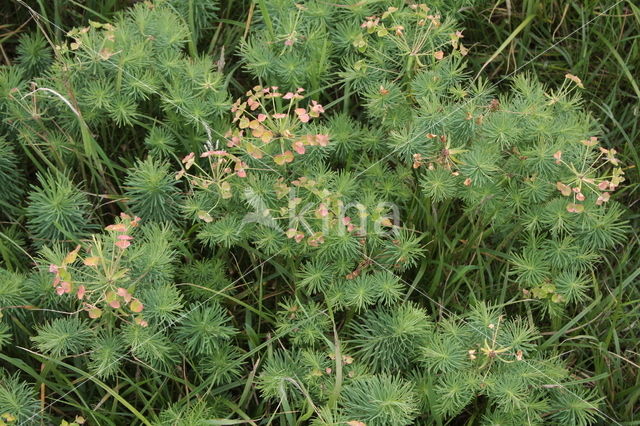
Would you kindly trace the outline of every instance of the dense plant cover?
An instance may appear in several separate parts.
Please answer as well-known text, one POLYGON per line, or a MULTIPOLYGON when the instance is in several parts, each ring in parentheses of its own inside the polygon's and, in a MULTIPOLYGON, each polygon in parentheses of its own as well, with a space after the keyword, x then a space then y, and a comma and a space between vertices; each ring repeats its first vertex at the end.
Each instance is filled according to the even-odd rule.
MULTIPOLYGON (((0 290, 0 424, 236 424, 395 425, 456 423, 585 425, 614 420, 605 395, 592 388, 596 380, 552 341, 573 326, 572 315, 603 297, 596 277, 630 236, 627 207, 616 200, 616 190, 625 184, 624 165, 616 150, 599 142, 605 130, 582 103, 583 80, 569 73, 560 87, 549 87, 529 73, 515 74, 500 86, 472 76, 466 59, 473 54, 459 20, 467 2, 347 1, 340 5, 322 1, 263 0, 250 4, 236 51, 206 54, 221 36, 217 13, 231 8, 213 2, 156 0, 136 3, 108 20, 91 20, 52 41, 41 31, 23 35, 15 48, 15 64, 0 68, 0 204, 2 208, 0 290), (464 274, 480 277, 484 290, 476 292, 464 274)), ((39 22, 55 23, 31 9, 39 22)))

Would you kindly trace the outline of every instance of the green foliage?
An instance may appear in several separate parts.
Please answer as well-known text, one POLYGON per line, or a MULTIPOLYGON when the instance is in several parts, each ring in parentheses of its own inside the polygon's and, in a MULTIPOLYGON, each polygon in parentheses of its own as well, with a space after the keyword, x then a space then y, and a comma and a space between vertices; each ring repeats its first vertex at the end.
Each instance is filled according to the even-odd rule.
POLYGON ((239 378, 244 373, 244 358, 240 349, 234 346, 224 345, 214 349, 212 353, 206 356, 202 362, 202 368, 204 373, 208 375, 206 380, 210 382, 212 386, 217 386, 230 383, 234 380, 239 378))
POLYGON ((39 399, 38 401, 35 390, 32 386, 25 382, 21 381, 18 375, 11 375, 3 369, 0 372, 0 410, 3 414, 1 420, 9 422, 16 422, 19 424, 36 424, 40 422, 41 416, 39 399))
POLYGON ((277 324, 276 333, 283 335, 289 335, 292 344, 298 346, 312 346, 317 343, 320 344, 324 343, 325 335, 330 329, 331 325, 329 320, 319 304, 311 302, 302 306, 295 302, 289 300, 280 304, 280 310, 277 314, 277 324), (313 317, 313 321, 308 320, 313 317))
POLYGON ((10 272, 0 268, 0 306, 4 307, 21 305, 26 302, 24 284, 24 278, 19 274, 10 272))
POLYGON ((89 364, 89 368, 92 374, 101 379, 110 378, 114 376, 118 372, 120 364, 125 355, 123 350, 124 343, 120 335, 115 335, 102 334, 95 339, 92 347, 89 364))
POLYGON ((212 304, 206 308, 197 306, 191 307, 177 329, 176 334, 178 340, 189 353, 196 355, 211 355, 215 350, 220 348, 223 342, 230 339, 236 332, 234 328, 228 325, 231 319, 224 311, 220 305, 212 304))
POLYGON ((296 398, 299 394, 298 390, 301 386, 299 383, 303 368, 300 353, 280 350, 268 358, 267 362, 262 371, 258 385, 262 396, 266 398, 279 399, 283 401, 289 401, 292 397, 296 398))
POLYGON ((213 23, 217 18, 218 5, 219 1, 199 0, 182 1, 176 0, 170 0, 167 5, 180 16, 183 17, 189 26, 192 36, 197 41, 201 40, 207 31, 213 28, 213 23))
POLYGON ((61 357, 79 354, 88 347, 93 337, 93 331, 86 322, 77 317, 72 317, 68 318, 60 318, 38 328, 37 335, 32 338, 39 350, 54 357, 61 357))
POLYGON ((174 179, 169 174, 169 166, 165 163, 156 162, 151 156, 144 161, 140 161, 129 172, 125 184, 126 194, 135 214, 145 218, 145 220, 162 221, 176 221, 178 216, 180 201, 180 195, 174 179))
POLYGON ((554 420, 562 424, 586 425, 595 423, 600 414, 594 410, 594 406, 599 400, 594 393, 583 389, 568 392, 558 392, 557 399, 558 397, 557 407, 559 407, 558 411, 552 415, 554 420))
POLYGON ((173 283, 175 280, 176 270, 176 234, 170 225, 159 224, 151 222, 141 227, 140 243, 135 245, 128 254, 128 262, 127 266, 134 272, 140 275, 140 286, 146 289, 154 288, 159 285, 173 283))
POLYGON ((353 338, 351 343, 357 349, 357 353, 362 360, 370 365, 377 371, 385 370, 394 372, 408 368, 415 357, 417 349, 427 336, 431 325, 424 311, 409 304, 397 306, 389 309, 367 312, 362 322, 354 323, 352 332, 353 338))
POLYGON ((343 405, 346 416, 363 422, 369 425, 408 425, 413 423, 417 412, 417 399, 410 383, 393 376, 382 375, 380 376, 365 377, 353 381, 344 389, 345 395, 343 405))
POLYGON ((0 193, 0 204, 3 210, 3 215, 15 214, 17 210, 16 207, 20 206, 25 184, 18 158, 13 148, 5 138, 0 137, 0 185, 3 189, 0 193))
POLYGON ((437 168, 433 167, 426 170, 421 181, 421 183, 424 193, 435 202, 440 202, 444 200, 454 198, 458 193, 460 186, 460 179, 452 174, 444 168, 437 168))
POLYGON ((225 272, 225 264, 222 259, 215 258, 204 260, 199 260, 182 267, 180 274, 180 280, 188 285, 186 291, 196 298, 211 299, 217 299, 220 294, 231 290, 231 283, 225 272))
POLYGON ((86 235, 91 228, 90 220, 91 212, 91 207, 86 195, 75 185, 67 174, 60 172, 55 172, 38 175, 39 186, 33 186, 28 195, 28 203, 26 209, 27 225, 35 245, 39 246, 60 240, 75 241, 86 235))
POLYGON ((0 323, 0 349, 3 349, 11 343, 12 335, 12 331, 8 325, 4 323, 0 323))
POLYGON ((53 57, 50 47, 40 32, 30 34, 26 34, 20 37, 16 50, 18 63, 25 71, 27 76, 36 76, 47 68, 51 64, 53 57))
POLYGON ((165 284, 144 289, 141 294, 141 298, 145 301, 145 306, 144 317, 150 322, 159 324, 176 322, 179 318, 178 312, 183 308, 182 296, 174 285, 165 284))
POLYGON ((431 382, 435 388, 432 396, 426 395, 433 407, 434 414, 449 417, 455 417, 477 398, 487 398, 490 417, 499 413, 511 422, 515 422, 522 416, 540 421, 547 411, 555 412, 560 416, 572 416, 573 407, 564 403, 567 398, 577 397, 582 402, 575 417, 590 418, 593 422, 599 414, 598 397, 578 397, 576 392, 582 393, 582 388, 570 386, 544 387, 545 383, 560 383, 568 379, 568 373, 555 358, 546 356, 536 349, 536 342, 540 337, 534 326, 521 318, 507 319, 493 308, 480 304, 463 319, 451 319, 438 325, 421 351, 419 359, 434 377, 431 382))
POLYGON ((178 349, 159 328, 151 326, 145 327, 135 324, 130 324, 122 329, 122 335, 132 355, 144 363, 151 365, 154 369, 167 370, 178 361, 178 349))
MULTIPOLYGON (((68 423, 114 424, 235 424, 243 422, 290 425, 588 424, 634 420, 637 393, 634 327, 637 270, 637 215, 629 213, 635 189, 634 149, 610 148, 612 130, 633 147, 629 134, 605 106, 582 101, 592 96, 579 78, 562 70, 558 84, 548 84, 565 64, 546 69, 544 75, 483 73, 493 60, 474 56, 491 39, 472 37, 481 2, 433 1, 428 5, 393 0, 328 2, 163 0, 119 4, 89 1, 79 7, 56 0, 30 10, 33 18, 1 40, 0 89, 0 345, 4 369, 0 374, 0 423, 68 423), (42 385, 41 404, 27 380, 42 385)), ((534 25, 538 6, 526 2, 512 6, 534 25)), ((509 54, 517 61, 526 44, 514 44, 509 54)), ((604 10, 596 9, 587 15, 613 19, 604 10)), ((557 12, 569 17, 580 5, 557 12)))
POLYGON ((154 127, 149 132, 144 141, 148 148, 151 155, 157 157, 161 157, 168 156, 174 152, 177 142, 175 137, 168 129, 161 127, 154 127))
POLYGON ((201 425, 207 419, 218 417, 224 413, 224 407, 213 407, 204 400, 200 400, 186 404, 174 404, 161 412, 157 424, 169 426, 169 425, 182 424, 186 426, 194 426, 201 425))

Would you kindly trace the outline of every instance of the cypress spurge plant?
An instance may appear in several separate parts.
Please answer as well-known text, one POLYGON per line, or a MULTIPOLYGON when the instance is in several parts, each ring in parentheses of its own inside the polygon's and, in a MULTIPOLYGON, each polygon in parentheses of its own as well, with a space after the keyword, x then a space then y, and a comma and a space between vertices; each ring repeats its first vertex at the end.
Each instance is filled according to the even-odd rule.
MULTIPOLYGON (((600 146, 597 136, 600 130, 596 121, 583 108, 579 92, 584 87, 578 77, 567 73, 564 85, 554 91, 526 73, 513 78, 510 92, 499 94, 483 80, 467 81, 464 58, 469 50, 463 45, 464 33, 456 28, 453 20, 424 5, 371 9, 358 21, 340 26, 352 30, 351 44, 330 38, 330 48, 340 45, 349 53, 339 79, 346 87, 344 106, 353 97, 365 107, 361 120, 370 128, 362 129, 341 115, 329 121, 326 132, 337 144, 328 150, 339 154, 336 164, 357 170, 357 177, 376 176, 376 169, 384 170, 376 192, 395 195, 420 188, 427 200, 404 204, 429 216, 440 207, 448 209, 452 200, 461 200, 463 214, 484 230, 484 245, 506 247, 510 278, 526 296, 539 299, 541 308, 557 315, 567 303, 585 302, 590 296, 588 276, 603 259, 602 252, 621 244, 629 228, 623 217, 623 209, 610 198, 624 180, 624 172, 615 150, 600 146), (387 150, 371 151, 378 144, 387 150), (392 179, 396 173, 404 182, 392 179)), ((331 34, 331 25, 318 23, 319 9, 308 7, 294 13, 296 28, 312 27, 331 34)), ((259 77, 266 78, 253 56, 254 52, 248 44, 243 51, 247 68, 259 77)), ((260 37, 283 30, 286 20, 278 19, 272 32, 266 23, 260 37)), ((286 7, 270 11, 270 18, 285 16, 286 7)), ((360 11, 355 4, 344 8, 344 15, 360 11)), ((411 217, 419 225, 431 220, 411 217)), ((395 203, 399 198, 392 196, 386 200, 395 203)), ((311 40, 305 48, 314 48, 311 40)))
POLYGON ((353 426, 466 423, 493 424, 594 424, 612 414, 591 372, 600 365, 582 351, 565 352, 558 339, 571 341, 601 290, 593 277, 628 235, 624 208, 614 199, 626 176, 617 152, 599 143, 603 130, 581 103, 582 80, 568 73, 561 87, 549 88, 531 75, 520 74, 498 89, 479 77, 471 81, 466 61, 471 43, 455 19, 466 2, 345 1, 340 7, 323 1, 258 0, 235 26, 249 29, 233 62, 198 54, 198 48, 223 37, 233 3, 160 0, 137 3, 108 22, 95 22, 70 30, 51 52, 38 36, 25 36, 17 47, 18 65, 0 69, 0 184, 13 188, 0 193, 3 219, 11 220, 11 232, 2 230, 3 241, 30 241, 38 253, 25 248, 25 265, 3 264, 0 279, 0 355, 8 371, 0 371, 0 414, 3 422, 72 421, 80 414, 92 423, 194 424, 251 422, 353 426), (38 181, 25 188, 25 173, 38 181), (36 389, 46 398, 41 413, 36 389))
POLYGON ((178 343, 200 361, 209 358, 208 362, 198 366, 200 374, 220 384, 237 377, 241 352, 233 347, 232 341, 235 331, 225 310, 220 306, 209 304, 205 307, 200 303, 187 306, 180 292, 173 282, 176 254, 171 231, 155 223, 140 225, 140 218, 123 214, 117 222, 106 227, 104 234, 93 235, 90 241, 66 253, 45 252, 42 262, 48 262, 49 280, 59 298, 68 299, 76 310, 72 316, 55 319, 38 328, 32 340, 42 353, 61 359, 70 356, 79 356, 89 349, 88 369, 98 377, 111 378, 126 365, 129 355, 158 369, 168 370, 178 362, 178 343), (225 372, 210 368, 210 364, 223 363, 223 359, 231 363, 225 372))
POLYGON ((570 375, 557 355, 538 350, 536 342, 540 337, 534 326, 520 318, 508 318, 496 307, 479 304, 461 317, 448 317, 434 323, 419 307, 398 305, 355 321, 351 331, 346 331, 347 347, 359 350, 342 352, 342 359, 336 361, 329 345, 324 355, 312 350, 278 352, 268 360, 260 378, 259 386, 264 396, 278 400, 284 404, 310 404, 315 414, 317 424, 331 424, 331 419, 372 424, 414 424, 422 420, 442 421, 457 418, 468 408, 482 417, 488 423, 499 421, 508 423, 539 424, 548 416, 561 423, 573 421, 577 424, 590 424, 602 417, 599 398, 579 385, 572 385, 570 375), (332 389, 338 379, 343 385, 336 410, 321 407, 322 402, 331 398, 321 390, 332 389), (324 386, 317 384, 321 377, 326 381, 324 386), (312 359, 318 362, 318 367, 313 367, 312 359))
MULTIPOLYGON (((189 38, 189 25, 202 26, 194 21, 188 24, 186 19, 175 12, 185 9, 171 1, 154 4, 140 4, 118 15, 113 23, 90 22, 86 27, 72 29, 54 50, 54 61, 39 35, 23 37, 19 47, 20 67, 3 72, 2 96, 0 102, 3 113, 3 131, 19 140, 41 169, 65 168, 72 164, 80 169, 89 191, 112 190, 112 183, 121 184, 121 169, 116 165, 117 157, 110 155, 118 150, 141 154, 144 144, 129 143, 149 134, 149 144, 158 143, 158 132, 164 133, 163 140, 178 137, 180 145, 194 149, 203 135, 211 141, 216 135, 216 122, 229 108, 225 84, 211 57, 188 56, 183 50, 189 38)), ((203 18, 196 13, 211 9, 202 2, 188 2, 196 8, 190 12, 195 20, 203 18)), ((162 142, 158 152, 164 155, 174 153, 176 143, 162 142)))

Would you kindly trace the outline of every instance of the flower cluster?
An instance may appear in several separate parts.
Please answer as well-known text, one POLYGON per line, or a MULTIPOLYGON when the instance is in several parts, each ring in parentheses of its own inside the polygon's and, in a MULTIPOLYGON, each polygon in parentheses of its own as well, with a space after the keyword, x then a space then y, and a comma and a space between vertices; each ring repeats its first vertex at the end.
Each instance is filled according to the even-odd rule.
MULTIPOLYGON (((556 151, 553 156, 556 164, 563 164, 570 173, 571 177, 566 182, 558 181, 555 188, 565 197, 573 197, 572 201, 567 204, 567 211, 573 213, 583 213, 585 208, 583 202, 590 196, 595 199, 595 204, 599 206, 610 200, 611 193, 624 181, 624 172, 620 166, 620 162, 616 157, 616 150, 599 147, 599 152, 596 158, 588 165, 580 169, 573 163, 567 162, 562 158, 563 151, 556 151), (614 167, 606 174, 597 175, 593 172, 599 171, 607 163, 614 167)), ((595 136, 581 142, 585 146, 590 148, 597 145, 598 141, 595 136)))
MULTIPOLYGON (((121 213, 119 222, 105 227, 109 235, 105 238, 99 238, 95 236, 89 246, 84 248, 85 256, 81 256, 81 244, 69 252, 60 264, 50 264, 48 271, 56 275, 53 282, 57 294, 61 295, 73 293, 78 300, 82 301, 83 310, 87 312, 90 318, 98 318, 103 315, 103 310, 108 307, 118 314, 127 316, 131 313, 136 314, 142 312, 143 304, 131 294, 131 286, 125 289, 124 285, 129 279, 128 270, 125 266, 125 252, 132 242, 131 231, 139 225, 140 218, 121 213)), ((140 318, 135 318, 136 322, 141 325, 146 325, 145 321, 140 318)))
POLYGON ((323 106, 313 99, 307 107, 298 106, 299 101, 303 99, 304 88, 299 88, 294 92, 280 93, 278 86, 266 87, 257 86, 246 93, 246 100, 238 99, 232 107, 233 121, 237 127, 229 131, 226 136, 228 140, 227 146, 240 148, 254 159, 261 160, 266 155, 271 155, 276 165, 283 165, 294 161, 294 152, 299 155, 305 154, 306 147, 313 146, 326 147, 329 141, 329 136, 321 133, 308 133, 303 125, 325 113, 323 106), (281 100, 289 101, 286 105, 280 108, 281 100))
MULTIPOLYGON (((425 52, 425 45, 426 33, 442 26, 441 16, 437 13, 431 13, 431 9, 425 4, 411 4, 408 9, 401 9, 391 6, 379 16, 375 15, 369 16, 361 23, 361 28, 366 30, 366 34, 375 34, 380 38, 392 36, 390 40, 402 50, 406 50, 420 64, 420 57, 428 55, 439 61, 445 58, 445 52, 438 46, 425 52), (412 23, 414 27, 408 33, 406 25, 412 23)), ((449 34, 449 41, 453 49, 459 51, 462 56, 467 55, 468 50, 459 40, 465 36, 458 30, 449 34)), ((363 53, 369 44, 361 35, 353 41, 353 46, 363 53)))
POLYGON ((211 149, 201 153, 200 158, 206 158, 209 164, 206 170, 197 163, 195 153, 192 152, 182 159, 183 168, 176 175, 176 179, 180 179, 185 176, 191 183, 195 187, 207 190, 210 186, 215 186, 223 198, 230 198, 232 194, 230 181, 233 176, 243 178, 247 177, 246 170, 249 166, 239 157, 230 153, 225 150, 211 149), (194 165, 197 171, 189 173, 189 171, 194 165))
POLYGON ((246 100, 238 99, 232 107, 234 128, 229 130, 225 135, 226 149, 210 147, 204 152, 200 154, 200 158, 206 158, 209 163, 207 168, 197 163, 196 155, 193 151, 182 159, 183 168, 176 174, 176 180, 186 176, 193 188, 207 189, 213 185, 224 199, 232 197, 232 177, 246 178, 248 169, 258 170, 271 169, 270 162, 283 166, 293 162, 296 155, 304 155, 310 147, 328 147, 329 135, 325 133, 310 133, 305 125, 313 119, 319 118, 324 112, 323 105, 312 99, 307 107, 299 106, 299 101, 303 100, 304 89, 299 88, 294 92, 280 93, 277 86, 267 87, 256 86, 245 94, 246 100), (280 107, 282 100, 288 101, 285 106, 280 107), (188 172, 193 167, 196 172, 188 172))

